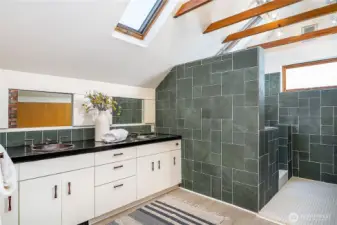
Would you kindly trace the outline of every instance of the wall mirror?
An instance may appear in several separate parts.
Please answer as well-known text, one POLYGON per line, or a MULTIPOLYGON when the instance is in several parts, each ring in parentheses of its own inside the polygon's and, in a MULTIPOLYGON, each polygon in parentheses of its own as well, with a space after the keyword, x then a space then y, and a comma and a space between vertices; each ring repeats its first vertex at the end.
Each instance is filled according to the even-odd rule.
POLYGON ((58 93, 12 89, 9 89, 8 114, 8 128, 22 128, 45 127, 49 127, 72 126, 72 94, 58 93))
POLYGON ((143 99, 128 98, 118 97, 114 97, 114 100, 118 102, 118 104, 122 107, 121 112, 119 116, 115 115, 115 113, 113 114, 112 123, 115 124, 139 124, 143 122, 143 99))

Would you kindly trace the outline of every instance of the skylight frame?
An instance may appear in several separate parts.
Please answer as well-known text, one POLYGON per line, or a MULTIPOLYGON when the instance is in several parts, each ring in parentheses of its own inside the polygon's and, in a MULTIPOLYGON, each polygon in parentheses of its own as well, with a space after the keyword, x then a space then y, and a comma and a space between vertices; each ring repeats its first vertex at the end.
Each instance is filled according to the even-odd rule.
POLYGON ((157 0, 155 4, 143 22, 139 30, 137 30, 121 23, 118 23, 116 27, 115 26, 115 31, 117 31, 127 35, 129 35, 135 38, 142 40, 145 38, 152 26, 155 22, 161 13, 165 6, 168 1, 169 0, 157 0))

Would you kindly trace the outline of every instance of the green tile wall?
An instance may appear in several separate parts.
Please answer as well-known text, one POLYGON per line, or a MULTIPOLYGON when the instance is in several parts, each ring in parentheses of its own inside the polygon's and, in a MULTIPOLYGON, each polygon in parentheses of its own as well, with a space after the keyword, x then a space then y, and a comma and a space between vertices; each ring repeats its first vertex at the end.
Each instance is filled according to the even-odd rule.
MULTIPOLYGON (((61 139, 65 142, 71 142, 87 140, 93 140, 95 137, 95 128, 82 128, 80 129, 53 130, 34 131, 20 132, 7 132, 0 133, 0 144, 6 147, 15 147, 22 146, 26 144, 30 144, 30 142, 25 143, 24 139, 34 139, 34 144, 38 144, 46 141, 47 138, 53 140, 51 141, 57 142, 60 136, 67 136, 67 138, 61 139)), ((110 129, 114 129, 121 128, 126 129, 129 133, 136 132, 142 132, 147 133, 151 132, 151 125, 140 125, 138 126, 133 126, 113 127, 110 129)))
POLYGON ((174 67, 156 89, 156 127, 159 132, 182 135, 182 167, 183 187, 208 196, 254 211, 258 211, 259 175, 258 165, 259 153, 259 130, 264 128, 264 92, 263 53, 261 49, 252 49, 225 55, 199 60, 174 67))
POLYGON ((295 92, 280 92, 280 73, 266 74, 266 125, 272 125, 278 122, 280 130, 280 137, 279 156, 280 160, 279 169, 288 169, 289 174, 300 177, 310 179, 332 183, 337 183, 337 100, 337 89, 297 91, 295 92), (291 139, 292 144, 289 149, 289 139, 291 139))

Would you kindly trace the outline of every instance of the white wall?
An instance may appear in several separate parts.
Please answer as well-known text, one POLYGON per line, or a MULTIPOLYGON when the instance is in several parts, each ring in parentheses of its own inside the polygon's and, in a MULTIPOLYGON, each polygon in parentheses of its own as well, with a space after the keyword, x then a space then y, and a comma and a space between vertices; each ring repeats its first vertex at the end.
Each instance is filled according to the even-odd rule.
POLYGON ((155 99, 155 89, 135 87, 124 85, 114 84, 95 81, 86 80, 71 78, 59 77, 47 75, 29 73, 14 71, 0 69, 0 128, 8 128, 8 89, 14 89, 31 90, 51 92, 68 93, 83 95, 89 91, 95 90, 106 93, 110 96, 135 98, 146 99, 155 99))
POLYGON ((337 57, 337 35, 333 35, 331 36, 325 37, 314 40, 292 44, 281 47, 274 48, 265 50, 265 73, 282 72, 282 65, 289 65, 299 63, 312 61, 316 61, 322 59, 333 58, 337 57))

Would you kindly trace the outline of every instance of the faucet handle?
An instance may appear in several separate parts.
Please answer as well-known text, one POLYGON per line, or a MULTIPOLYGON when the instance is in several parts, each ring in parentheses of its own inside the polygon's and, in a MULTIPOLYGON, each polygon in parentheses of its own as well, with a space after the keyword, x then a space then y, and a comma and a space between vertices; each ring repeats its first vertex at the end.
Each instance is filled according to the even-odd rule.
POLYGON ((34 139, 25 139, 24 141, 26 145, 26 142, 31 142, 31 145, 29 146, 34 147, 34 139))
POLYGON ((67 136, 60 136, 59 139, 59 144, 62 144, 62 139, 67 138, 69 137, 67 136))
POLYGON ((47 137, 45 140, 45 144, 47 144, 48 145, 51 141, 52 143, 52 139, 51 139, 47 137))

